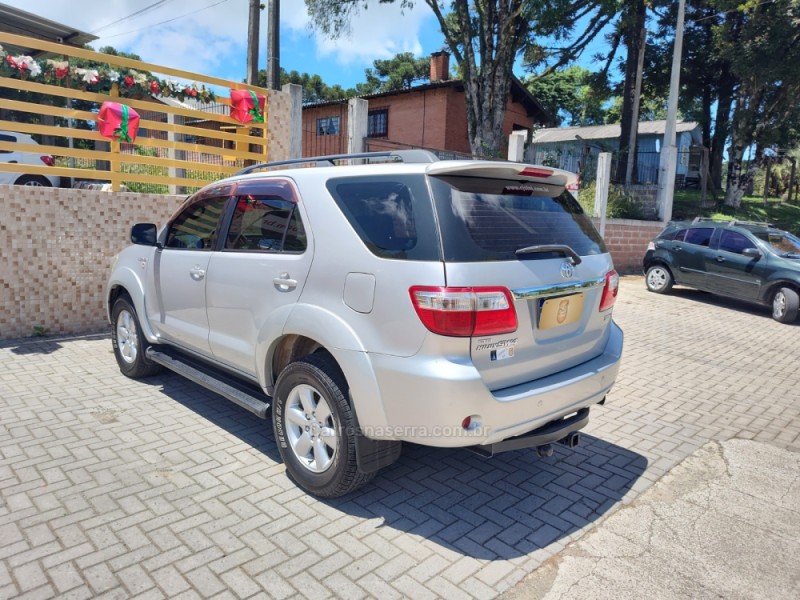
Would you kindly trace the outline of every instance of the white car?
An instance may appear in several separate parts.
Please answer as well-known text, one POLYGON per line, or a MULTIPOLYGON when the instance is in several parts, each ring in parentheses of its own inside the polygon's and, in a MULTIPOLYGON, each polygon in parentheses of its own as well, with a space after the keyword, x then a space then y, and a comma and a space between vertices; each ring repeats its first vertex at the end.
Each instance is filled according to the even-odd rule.
MULTIPOLYGON (((57 176, 48 176, 37 174, 28 174, 5 171, 1 163, 17 163, 22 164, 54 166, 55 162, 53 156, 44 154, 4 150, 0 150, 0 184, 11 184, 48 187, 59 187, 61 178, 57 176)), ((24 144, 38 144, 30 135, 16 132, 0 131, 0 141, 24 144)))
POLYGON ((574 447, 594 405, 603 403, 617 376, 624 334, 611 318, 619 281, 604 243, 578 203, 565 190, 568 172, 517 163, 439 160, 424 150, 310 158, 250 167, 191 196, 160 231, 155 224, 134 224, 130 247, 118 254, 109 279, 107 302, 114 351, 122 373, 135 379, 153 374, 164 365, 265 419, 270 411, 277 445, 291 477, 308 492, 325 497, 341 496, 364 484, 381 468, 397 460, 404 442, 443 447, 466 447, 484 456, 534 447, 540 456, 550 456, 554 441, 574 447), (336 160, 399 159, 403 162, 332 166, 336 160), (257 173, 263 166, 284 168, 257 173))

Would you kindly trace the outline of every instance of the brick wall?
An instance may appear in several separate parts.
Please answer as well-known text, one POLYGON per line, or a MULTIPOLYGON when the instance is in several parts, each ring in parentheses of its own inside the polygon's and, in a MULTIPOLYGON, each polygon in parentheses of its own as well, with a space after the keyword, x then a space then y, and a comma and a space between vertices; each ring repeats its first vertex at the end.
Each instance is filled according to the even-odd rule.
POLYGON ((184 197, 144 194, 103 192, 92 190, 37 188, 21 186, 0 185, 0 313, 0 340, 33 335, 35 326, 42 327, 52 334, 88 332, 107 328, 103 299, 111 258, 128 243, 130 227, 135 222, 164 222, 184 197))
MULTIPOLYGON (((612 256, 616 270, 622 274, 633 274, 641 272, 642 262, 648 243, 663 230, 664 224, 657 221, 641 221, 618 219, 611 219, 606 222, 604 238, 607 246, 612 256)), ((599 225, 599 220, 594 218, 595 225, 599 225)))

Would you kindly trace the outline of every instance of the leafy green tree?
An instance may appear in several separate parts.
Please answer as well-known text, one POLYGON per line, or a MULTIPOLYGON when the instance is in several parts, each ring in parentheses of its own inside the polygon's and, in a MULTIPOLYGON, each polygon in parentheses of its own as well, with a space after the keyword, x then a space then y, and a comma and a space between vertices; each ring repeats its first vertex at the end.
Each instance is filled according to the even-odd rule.
MULTIPOLYGON (((445 40, 445 45, 458 64, 464 84, 467 110, 467 127, 472 153, 481 156, 499 156, 503 145, 502 128, 515 60, 523 56, 534 68, 550 60, 550 69, 554 70, 571 62, 614 17, 619 0, 551 0, 547 2, 535 0, 424 0, 436 17, 445 40), (568 38, 569 42, 554 49, 545 44, 551 40, 564 41, 568 38), (581 31, 576 37, 569 37, 579 26, 581 31)), ((352 16, 369 6, 369 0, 305 0, 312 22, 317 29, 333 37, 347 33, 352 16)), ((399 2, 404 8, 413 5, 413 0, 376 0, 382 3, 399 2)))
MULTIPOLYGON (((339 84, 332 85, 326 84, 318 74, 300 73, 295 70, 288 72, 281 68, 280 75, 281 86, 290 83, 300 85, 302 89, 303 104, 307 104, 343 100, 353 96, 356 94, 355 90, 342 88, 339 84)), ((258 72, 258 86, 266 87, 267 79, 266 70, 262 69, 258 72)))
POLYGON ((606 122, 608 112, 605 106, 611 95, 605 81, 598 81, 594 73, 581 66, 574 65, 565 69, 553 71, 540 77, 534 75, 523 78, 523 83, 546 110, 556 117, 558 124, 577 126, 600 124, 606 122))
POLYGON ((385 60, 377 60, 373 61, 373 67, 365 70, 366 83, 356 85, 356 93, 361 94, 367 94, 409 89, 416 83, 430 80, 430 62, 428 58, 415 58, 413 53, 407 52, 398 54, 393 58, 385 60))
POLYGON ((754 144, 761 148, 778 146, 791 147, 797 145, 797 125, 800 121, 800 67, 800 0, 775 0, 770 3, 748 0, 742 4, 739 0, 710 0, 710 4, 719 11, 724 11, 726 19, 714 29, 716 46, 722 59, 728 62, 737 81, 734 97, 730 136, 728 181, 725 202, 729 206, 738 207, 747 187, 748 177, 742 174, 742 163, 746 149, 754 144))

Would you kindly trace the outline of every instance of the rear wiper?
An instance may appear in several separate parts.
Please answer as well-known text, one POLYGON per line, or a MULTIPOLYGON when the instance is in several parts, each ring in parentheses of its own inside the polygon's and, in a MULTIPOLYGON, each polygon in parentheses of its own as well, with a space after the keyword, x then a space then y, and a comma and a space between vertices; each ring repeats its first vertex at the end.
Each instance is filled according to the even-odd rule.
POLYGON ((514 251, 517 256, 536 253, 560 253, 565 256, 570 258, 574 266, 580 264, 582 261, 581 257, 568 245, 534 245, 532 246, 524 247, 514 251))

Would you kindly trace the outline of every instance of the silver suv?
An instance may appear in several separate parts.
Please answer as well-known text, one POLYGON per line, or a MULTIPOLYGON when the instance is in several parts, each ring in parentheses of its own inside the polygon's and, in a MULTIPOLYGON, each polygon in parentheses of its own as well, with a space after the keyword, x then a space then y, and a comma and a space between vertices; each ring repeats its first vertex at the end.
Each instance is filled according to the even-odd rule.
POLYGON ((130 246, 117 255, 106 291, 114 351, 122 373, 133 378, 149 376, 164 365, 266 419, 270 413, 277 443, 289 474, 303 489, 318 496, 337 497, 358 488, 399 457, 402 441, 442 447, 467 447, 486 456, 512 449, 535 448, 546 457, 557 440, 574 447, 592 405, 603 403, 617 376, 624 335, 611 318, 619 281, 602 239, 565 187, 570 173, 517 163, 474 161, 440 161, 424 151, 309 158, 252 167, 194 193, 159 231, 153 223, 133 226, 130 246), (365 164, 334 165, 340 161, 365 164))

